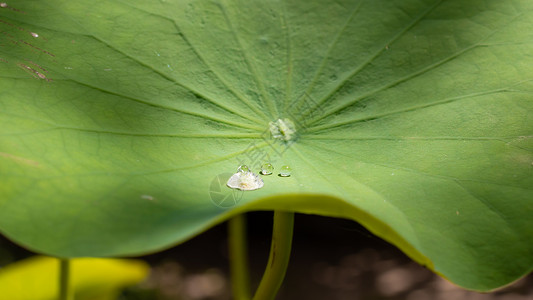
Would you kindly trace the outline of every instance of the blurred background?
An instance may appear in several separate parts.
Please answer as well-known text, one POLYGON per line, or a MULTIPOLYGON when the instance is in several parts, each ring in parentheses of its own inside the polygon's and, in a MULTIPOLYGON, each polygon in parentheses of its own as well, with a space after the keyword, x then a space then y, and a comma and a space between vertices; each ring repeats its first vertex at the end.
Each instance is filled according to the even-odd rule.
MULTIPOLYGON (((498 291, 490 293, 479 293, 466 291, 437 276, 430 271, 412 261, 396 248, 373 235, 353 221, 309 215, 297 214, 295 220, 295 230, 291 259, 285 280, 277 299, 306 299, 311 300, 334 299, 397 300, 401 299, 416 300, 434 299, 503 300, 522 300, 533 299, 533 275, 528 276, 498 291)), ((117 299, 124 300, 231 300, 226 224, 221 224, 180 245, 154 254, 138 257, 148 263, 151 268, 148 277, 137 285, 123 289, 117 299)), ((252 290, 257 287, 267 262, 270 245, 272 222, 272 212, 253 212, 247 214, 248 224, 248 237, 252 290)), ((0 272, 6 265, 36 255, 0 236, 0 272)))

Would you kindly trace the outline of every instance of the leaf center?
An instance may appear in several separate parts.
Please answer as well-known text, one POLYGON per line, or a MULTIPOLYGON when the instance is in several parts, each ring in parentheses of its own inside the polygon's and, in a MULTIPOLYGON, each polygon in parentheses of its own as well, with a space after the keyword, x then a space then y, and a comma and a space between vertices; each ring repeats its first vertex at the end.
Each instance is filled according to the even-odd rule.
POLYGON ((296 128, 293 122, 287 118, 279 119, 273 122, 269 122, 269 127, 271 134, 274 139, 277 139, 282 141, 287 142, 293 141, 296 137, 296 128))

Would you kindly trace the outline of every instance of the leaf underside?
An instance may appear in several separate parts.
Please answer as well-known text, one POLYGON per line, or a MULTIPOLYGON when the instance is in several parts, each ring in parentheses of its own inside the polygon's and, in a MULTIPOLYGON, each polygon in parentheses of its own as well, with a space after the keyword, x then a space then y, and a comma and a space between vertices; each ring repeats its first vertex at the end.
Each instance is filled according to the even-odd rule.
POLYGON ((125 256, 156 251, 179 243, 235 214, 245 211, 275 209, 353 219, 402 250, 409 256, 464 288, 486 291, 502 286, 533 270, 533 54, 533 2, 525 0, 298 1, 138 1, 69 0, 17 1, 0 6, 0 232, 34 251, 60 256, 125 256), (272 162, 276 173, 263 177, 264 188, 240 193, 226 188, 224 180, 243 162, 257 173, 264 162, 272 162), (273 139, 268 123, 287 118, 295 124, 296 132, 288 141, 273 139), (291 177, 276 176, 283 164, 292 167, 291 177))

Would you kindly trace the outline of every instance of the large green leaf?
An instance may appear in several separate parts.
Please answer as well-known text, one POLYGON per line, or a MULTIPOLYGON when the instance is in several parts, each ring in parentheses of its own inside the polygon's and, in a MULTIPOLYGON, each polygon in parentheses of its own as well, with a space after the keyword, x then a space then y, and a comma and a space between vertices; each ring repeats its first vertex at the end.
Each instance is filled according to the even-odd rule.
POLYGON ((488 290, 504 285, 533 269, 533 30, 533 2, 528 0, 499 0, 237 1, 138 1, 68 0, 16 1, 1 4, 0 80, 0 231, 20 244, 43 253, 61 256, 109 256, 145 253, 174 245, 237 213, 249 210, 278 209, 354 219, 432 270, 469 289, 488 290), (293 167, 292 177, 264 176, 264 187, 256 191, 232 192, 223 183, 242 161, 257 171, 267 153, 277 172, 284 163, 293 167), (269 123, 280 118, 294 121, 297 133, 288 143, 271 138, 269 123))

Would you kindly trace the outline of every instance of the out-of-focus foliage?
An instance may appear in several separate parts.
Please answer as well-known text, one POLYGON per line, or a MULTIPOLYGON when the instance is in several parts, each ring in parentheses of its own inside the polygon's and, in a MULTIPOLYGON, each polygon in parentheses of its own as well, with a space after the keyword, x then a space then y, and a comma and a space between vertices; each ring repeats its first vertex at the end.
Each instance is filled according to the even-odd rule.
MULTIPOLYGON (((140 282, 148 275, 149 266, 141 260, 121 259, 81 258, 71 259, 71 274, 70 281, 76 300, 114 300, 123 288, 140 282)), ((42 256, 36 256, 8 265, 0 270, 0 299, 11 300, 56 300, 58 296, 59 260, 55 258, 42 256)))

